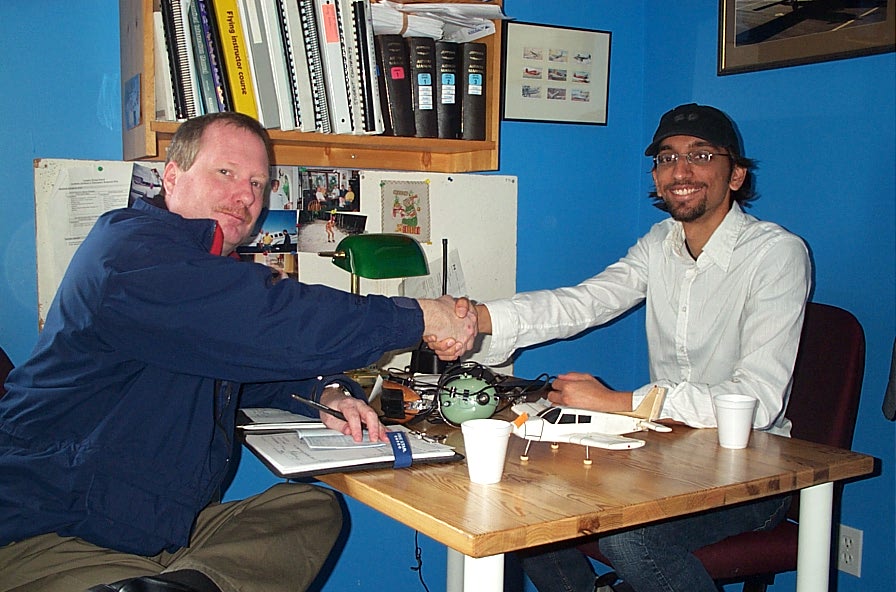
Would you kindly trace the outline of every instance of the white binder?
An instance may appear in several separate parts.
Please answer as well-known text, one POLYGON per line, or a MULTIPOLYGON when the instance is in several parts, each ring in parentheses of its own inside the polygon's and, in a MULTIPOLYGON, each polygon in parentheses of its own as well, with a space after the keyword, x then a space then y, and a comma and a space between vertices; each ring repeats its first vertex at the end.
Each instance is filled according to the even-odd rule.
POLYGON ((292 86, 294 105, 297 116, 297 125, 302 132, 322 132, 322 112, 317 104, 317 94, 314 90, 313 77, 310 69, 309 58, 301 8, 302 1, 290 0, 278 0, 282 12, 284 49, 289 70, 290 82, 292 86))
POLYGON ((258 119, 265 128, 280 128, 280 114, 274 79, 273 68, 269 51, 267 37, 257 0, 238 0, 239 9, 241 14, 247 52, 253 75, 255 96, 258 109, 258 119))
POLYGON ((354 134, 380 134, 385 130, 376 76, 377 70, 373 40, 372 18, 369 0, 339 0, 338 8, 347 66, 346 78, 350 92, 350 105, 353 121, 354 134))
POLYGON ((271 64, 275 94, 277 103, 281 130, 290 131, 297 128, 297 114, 291 81, 289 73, 289 64, 283 40, 283 25, 280 8, 280 0, 255 0, 262 22, 263 29, 267 42, 269 59, 271 64))
POLYGON ((354 129, 350 105, 350 93, 347 77, 347 65, 343 52, 343 46, 336 0, 316 0, 316 15, 320 41, 322 69, 325 77, 326 91, 333 133, 342 134, 352 134, 354 129))

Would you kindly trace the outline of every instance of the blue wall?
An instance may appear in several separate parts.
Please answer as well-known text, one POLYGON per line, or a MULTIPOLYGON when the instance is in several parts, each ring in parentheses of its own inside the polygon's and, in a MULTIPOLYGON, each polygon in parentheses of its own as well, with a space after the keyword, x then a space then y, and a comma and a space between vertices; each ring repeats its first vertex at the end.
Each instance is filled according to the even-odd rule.
MULTIPOLYGON (((500 173, 519 176, 518 289, 525 290, 573 283, 598 271, 623 254, 628 246, 661 216, 645 197, 651 187, 648 160, 640 155, 661 114, 675 104, 694 101, 716 105, 731 114, 742 130, 748 155, 759 159, 758 183, 761 196, 751 213, 780 223, 805 238, 812 251, 816 274, 814 300, 843 306, 856 314, 865 327, 868 345, 867 371, 854 448, 881 459, 881 476, 846 486, 842 522, 864 531, 863 578, 839 574, 839 592, 891 589, 894 576, 895 427, 879 412, 896 328, 896 160, 896 54, 889 54, 724 77, 716 77, 717 3, 698 0, 631 2, 506 0, 506 13, 523 21, 612 31, 610 98, 607 126, 503 122, 500 173)), ((14 362, 23 362, 35 342, 37 331, 32 158, 120 159, 121 155, 117 1, 68 3, 62 0, 4 0, 6 24, 3 39, 0 152, 6 173, 0 200, 0 340, 14 362)), ((404 591, 421 590, 414 559, 414 532, 349 500, 352 531, 325 592, 381 587, 404 591)), ((534 348, 521 354, 516 368, 522 376, 577 370, 593 372, 619 388, 641 384, 647 372, 641 313, 637 311, 617 323, 571 341, 534 348)), ((274 481, 268 471, 247 456, 229 496, 248 495, 274 481)), ((425 580, 433 592, 444 588, 444 548, 421 536, 425 580)), ((794 590, 793 577, 779 577, 773 592, 794 590)))

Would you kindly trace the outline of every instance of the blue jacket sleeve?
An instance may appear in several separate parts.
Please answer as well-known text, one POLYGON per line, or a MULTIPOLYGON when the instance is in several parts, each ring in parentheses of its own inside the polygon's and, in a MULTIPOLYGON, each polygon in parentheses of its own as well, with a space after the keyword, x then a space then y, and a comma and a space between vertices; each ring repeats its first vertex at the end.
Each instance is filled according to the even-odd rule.
POLYGON ((141 359, 177 373, 213 376, 242 383, 302 379, 367 366, 388 351, 410 347, 422 339, 423 314, 416 302, 409 299, 354 295, 324 286, 303 284, 292 280, 273 282, 268 267, 186 250, 160 258, 151 251, 116 256, 114 263, 122 268, 109 269, 93 319, 97 335, 126 358, 141 359))
POLYGON ((318 411, 294 399, 290 395, 294 393, 306 398, 319 401, 324 388, 333 383, 339 384, 352 394, 355 398, 366 401, 368 396, 359 384, 344 374, 333 374, 335 375, 318 376, 312 379, 267 383, 251 383, 243 385, 240 407, 270 407, 288 410, 305 416, 314 417, 319 415, 318 411))

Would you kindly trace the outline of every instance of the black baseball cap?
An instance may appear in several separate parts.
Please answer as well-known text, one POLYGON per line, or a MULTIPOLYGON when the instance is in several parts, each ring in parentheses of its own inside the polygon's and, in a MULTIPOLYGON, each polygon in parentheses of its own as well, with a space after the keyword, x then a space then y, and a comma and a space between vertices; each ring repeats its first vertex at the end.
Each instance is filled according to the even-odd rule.
POLYGON ((664 114, 654 135, 652 143, 645 149, 645 155, 650 156, 656 155, 662 141, 669 137, 679 135, 693 136, 704 140, 718 146, 727 148, 739 155, 743 154, 739 136, 731 119, 723 112, 713 107, 691 103, 676 107, 664 114))

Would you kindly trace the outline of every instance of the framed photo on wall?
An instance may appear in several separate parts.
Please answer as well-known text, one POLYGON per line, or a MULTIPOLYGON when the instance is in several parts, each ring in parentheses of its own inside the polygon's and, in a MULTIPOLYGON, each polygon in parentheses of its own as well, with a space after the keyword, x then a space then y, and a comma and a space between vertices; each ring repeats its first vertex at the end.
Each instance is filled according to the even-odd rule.
POLYGON ((610 32, 509 21, 505 21, 504 29, 503 99, 502 112, 504 120, 540 121, 558 123, 607 124, 607 118, 610 44, 610 32))
POLYGON ((724 0, 720 0, 720 9, 718 75, 776 68, 887 52, 896 50, 896 0, 724 0))

